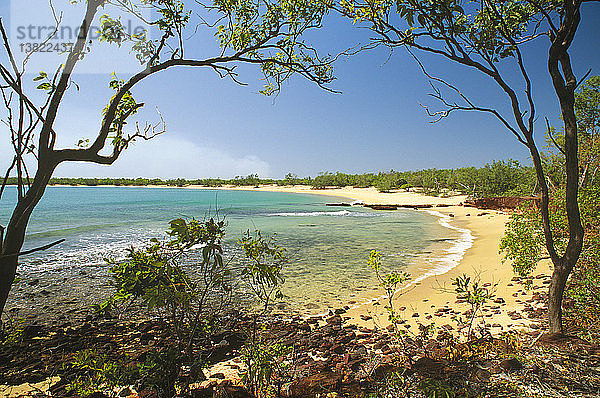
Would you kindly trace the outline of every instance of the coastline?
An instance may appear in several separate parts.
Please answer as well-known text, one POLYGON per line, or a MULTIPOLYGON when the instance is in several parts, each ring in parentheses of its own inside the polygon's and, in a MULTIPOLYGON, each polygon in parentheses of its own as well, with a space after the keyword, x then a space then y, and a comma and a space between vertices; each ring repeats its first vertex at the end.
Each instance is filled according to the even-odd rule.
MULTIPOLYGON (((406 270, 412 274, 410 286, 397 293, 395 307, 402 310, 400 315, 405 321, 405 327, 416 333, 419 324, 428 325, 432 323, 439 327, 457 326, 452 319, 468 309, 466 304, 457 302, 452 280, 458 276, 467 275, 472 278, 476 277, 490 289, 494 284, 495 297, 502 299, 490 304, 491 309, 484 314, 492 333, 498 333, 510 328, 522 328, 533 323, 535 319, 530 321, 525 307, 540 309, 540 299, 532 300, 532 296, 545 293, 551 269, 549 261, 542 262, 534 273, 533 288, 526 291, 521 280, 516 279, 510 264, 502 264, 498 246, 509 216, 502 211, 484 210, 461 206, 467 196, 462 195, 445 198, 428 196, 414 192, 402 192, 380 193, 374 188, 332 188, 315 190, 307 186, 288 186, 266 185, 258 187, 241 187, 237 186, 209 187, 191 185, 186 187, 154 186, 150 188, 164 188, 277 192, 326 196, 346 202, 356 201, 373 204, 409 206, 432 205, 432 208, 405 210, 426 212, 438 218, 438 223, 462 236, 449 239, 450 245, 435 243, 435 255, 418 257, 406 270)), ((345 315, 353 323, 370 328, 388 326, 387 315, 382 301, 383 290, 374 288, 364 292, 345 304, 345 315)), ((134 189, 140 186, 127 186, 134 189)))
MULTIPOLYGON (((298 193, 330 196, 373 204, 418 205, 443 205, 435 208, 414 211, 426 211, 438 217, 441 224, 462 233, 469 233, 472 237, 472 244, 462 253, 446 253, 454 258, 455 264, 435 272, 429 271, 429 275, 413 275, 413 281, 410 286, 398 292, 394 305, 400 310, 406 328, 418 333, 418 324, 428 325, 432 323, 439 327, 451 328, 456 326, 452 319, 468 309, 467 303, 457 303, 452 280, 463 275, 479 279, 480 283, 493 290, 495 297, 483 314, 486 323, 493 333, 497 334, 509 329, 521 329, 534 325, 535 319, 531 321, 523 311, 526 304, 535 310, 540 308, 539 300, 532 300, 533 295, 545 292, 548 279, 551 274, 551 264, 546 260, 541 262, 535 272, 531 288, 527 289, 515 275, 510 264, 503 264, 499 246, 509 215, 501 211, 485 210, 461 206, 467 196, 462 195, 445 198, 428 196, 413 192, 402 192, 380 193, 374 188, 355 188, 351 187, 314 190, 306 186, 270 186, 246 187, 210 187, 190 186, 189 189, 218 189, 298 193)), ((383 303, 382 294, 374 294, 348 307, 345 316, 350 317, 350 322, 366 327, 384 327, 389 325, 383 303)), ((410 268, 418 270, 420 265, 418 261, 410 268)))

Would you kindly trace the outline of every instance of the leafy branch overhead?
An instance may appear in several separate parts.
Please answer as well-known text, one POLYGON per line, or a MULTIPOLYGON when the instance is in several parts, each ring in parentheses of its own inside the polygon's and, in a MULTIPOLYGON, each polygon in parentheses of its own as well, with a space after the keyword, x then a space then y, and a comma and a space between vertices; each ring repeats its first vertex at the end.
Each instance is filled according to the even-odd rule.
MULTIPOLYGON (((2 117, 10 132, 15 156, 5 173, 2 187, 6 186, 9 177, 16 171, 18 200, 7 227, 0 226, 2 255, 11 259, 9 264, 0 268, 0 312, 4 306, 15 276, 29 218, 42 197, 56 167, 63 162, 75 161, 111 165, 137 139, 149 140, 166 131, 166 125, 161 115, 159 122, 142 124, 130 122, 145 104, 136 97, 135 88, 149 77, 171 68, 209 68, 222 78, 229 78, 236 83, 243 84, 235 68, 242 64, 255 65, 262 73, 265 86, 261 93, 268 95, 277 94, 285 82, 294 75, 300 75, 323 89, 333 91, 329 86, 334 79, 332 67, 335 57, 321 56, 303 37, 307 31, 319 28, 328 9, 327 4, 319 0, 208 0, 204 1, 158 0, 89 0, 85 2, 75 2, 83 11, 77 40, 53 71, 42 71, 33 78, 36 89, 30 93, 26 75, 27 62, 37 53, 28 53, 23 62, 19 62, 0 18, 0 38, 5 60, 0 65, 0 90, 5 110, 2 117), (61 114, 61 104, 67 95, 84 95, 72 78, 80 63, 87 61, 87 55, 95 49, 94 40, 88 42, 93 24, 100 25, 98 36, 101 42, 129 49, 140 63, 140 71, 123 80, 113 74, 108 84, 114 92, 103 111, 99 130, 91 132, 92 126, 82 126, 87 132, 72 148, 57 148, 60 133, 54 123, 61 114), (111 17, 108 5, 116 7, 150 27, 148 31, 129 32, 119 18, 111 17), (215 45, 210 55, 210 46, 187 46, 203 37, 214 40, 215 45), (29 170, 26 156, 31 156, 35 172, 29 170), (145 17, 147 11, 153 16, 150 20, 145 17), (38 91, 43 91, 48 95, 38 96, 38 91)), ((63 16, 49 3, 56 22, 55 35, 59 30, 63 16)))

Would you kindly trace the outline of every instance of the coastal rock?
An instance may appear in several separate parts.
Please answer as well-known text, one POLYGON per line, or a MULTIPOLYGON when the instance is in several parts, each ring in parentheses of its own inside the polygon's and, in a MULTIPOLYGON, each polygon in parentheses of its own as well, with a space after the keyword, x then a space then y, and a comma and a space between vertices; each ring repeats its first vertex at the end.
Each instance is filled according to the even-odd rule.
POLYGON ((443 377, 446 373, 445 370, 446 366, 440 361, 434 360, 426 357, 422 357, 417 360, 412 366, 412 370, 418 374, 422 376, 437 378, 443 377))
POLYGON ((374 210, 397 210, 398 206, 396 205, 389 205, 375 204, 373 205, 364 205, 364 207, 368 207, 374 210))
POLYGON ((505 372, 509 372, 521 370, 523 367, 522 363, 517 359, 515 358, 511 358, 503 361, 498 364, 499 368, 501 369, 505 372))
POLYGON ((289 388, 289 398, 313 398, 320 394, 325 394, 331 392, 339 391, 343 375, 329 371, 325 371, 318 374, 316 374, 293 381, 289 388))
POLYGON ((343 321, 340 315, 339 314, 331 317, 326 320, 327 323, 333 325, 340 325, 343 321))

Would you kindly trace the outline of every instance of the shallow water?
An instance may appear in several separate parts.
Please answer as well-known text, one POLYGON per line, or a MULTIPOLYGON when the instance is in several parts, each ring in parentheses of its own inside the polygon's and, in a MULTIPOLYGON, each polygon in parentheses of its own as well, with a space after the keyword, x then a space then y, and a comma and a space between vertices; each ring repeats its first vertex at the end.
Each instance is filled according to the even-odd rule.
MULTIPOLYGON (((423 211, 405 210, 385 212, 359 207, 326 207, 324 203, 341 199, 316 195, 273 192, 119 187, 50 187, 36 209, 29 224, 25 249, 42 245, 63 238, 67 241, 45 252, 22 258, 20 270, 21 274, 61 273, 65 275, 80 275, 82 270, 99 269, 105 271, 104 257, 123 257, 126 247, 142 245, 152 237, 162 236, 169 220, 180 217, 202 218, 214 214, 216 207, 227 222, 226 251, 234 267, 241 255, 235 244, 242 231, 258 229, 267 234, 277 234, 278 242, 287 248, 291 261, 285 272, 286 282, 283 290, 287 298, 281 308, 313 313, 361 300, 378 292, 373 273, 366 265, 369 252, 374 249, 382 251, 387 269, 410 269, 415 280, 430 274, 438 273, 455 265, 470 244, 468 231, 454 229, 441 215, 423 211)), ((16 191, 11 188, 0 203, 0 222, 6 226, 16 191)))

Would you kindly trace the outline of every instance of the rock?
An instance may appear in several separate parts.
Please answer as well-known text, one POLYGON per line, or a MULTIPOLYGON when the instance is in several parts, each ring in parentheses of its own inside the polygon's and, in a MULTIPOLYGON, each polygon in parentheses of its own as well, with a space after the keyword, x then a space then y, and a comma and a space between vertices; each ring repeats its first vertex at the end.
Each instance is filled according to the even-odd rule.
POLYGON ((214 393, 213 386, 205 386, 207 387, 192 389, 190 392, 191 397, 196 398, 213 398, 214 393))
MULTIPOLYGON (((513 209, 517 207, 521 204, 526 202, 535 203, 539 205, 541 199, 537 197, 528 196, 530 197, 493 197, 483 198, 472 200, 465 204, 471 205, 480 209, 493 209, 497 210, 506 209, 513 209)), ((486 212, 481 214, 487 214, 486 212)))
POLYGON ((340 325, 342 322, 343 321, 340 315, 338 314, 339 315, 335 315, 327 319, 326 322, 329 324, 335 324, 340 325))
POLYGON ((374 210, 397 210, 398 206, 396 205, 389 205, 375 204, 371 205, 365 204, 364 207, 368 207, 374 210))
POLYGON ((94 392, 89 395, 86 396, 89 398, 109 398, 108 395, 105 394, 101 392, 94 392))
POLYGON ((474 373, 472 377, 472 381, 482 383, 488 383, 491 377, 491 373, 489 371, 482 369, 477 369, 474 373))
POLYGON ((514 358, 510 358, 500 362, 498 366, 504 371, 507 372, 517 371, 523 368, 522 364, 518 359, 514 358))
POLYGON ((302 378, 293 381, 289 388, 289 398, 313 398, 318 395, 338 391, 340 388, 342 378, 341 374, 328 371, 324 371, 319 373, 302 378))
POLYGON ((143 390, 139 393, 139 397, 142 398, 156 398, 158 397, 157 393, 151 390, 143 390))
POLYGON ((27 325, 23 330, 23 336, 26 340, 31 338, 40 336, 42 334, 43 330, 42 326, 34 324, 30 324, 32 325, 27 325))
POLYGON ((244 387, 231 385, 232 384, 228 384, 216 390, 213 397, 218 398, 250 398, 252 397, 249 393, 244 387))
POLYGON ((440 361, 434 360, 426 357, 422 357, 415 362, 412 366, 412 370, 418 374, 422 376, 436 378, 443 377, 445 373, 445 365, 440 361))

